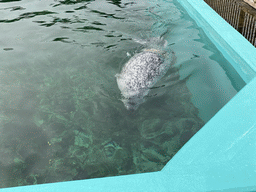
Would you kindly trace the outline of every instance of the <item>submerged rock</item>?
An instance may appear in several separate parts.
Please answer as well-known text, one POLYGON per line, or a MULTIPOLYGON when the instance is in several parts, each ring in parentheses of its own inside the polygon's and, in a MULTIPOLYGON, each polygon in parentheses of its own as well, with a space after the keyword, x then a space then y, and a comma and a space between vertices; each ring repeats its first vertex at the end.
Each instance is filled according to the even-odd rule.
POLYGON ((146 139, 150 139, 154 138, 158 136, 162 133, 162 128, 161 124, 162 124, 160 119, 147 119, 149 120, 145 120, 139 128, 139 130, 141 134, 142 137, 146 139))

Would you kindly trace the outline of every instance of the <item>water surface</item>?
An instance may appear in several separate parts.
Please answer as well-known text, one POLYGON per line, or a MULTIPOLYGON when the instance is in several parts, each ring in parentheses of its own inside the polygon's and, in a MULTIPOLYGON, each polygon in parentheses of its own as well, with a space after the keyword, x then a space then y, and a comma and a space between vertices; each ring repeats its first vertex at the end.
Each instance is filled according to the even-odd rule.
POLYGON ((44 1, 16 0, 12 1, 2 0, 0 4, 0 97, 0 188, 7 187, 102 177, 109 176, 159 171, 192 136, 226 103, 243 87, 244 83, 222 55, 208 39, 203 32, 176 1, 168 0, 139 1, 125 0, 54 0, 44 1), (166 49, 173 50, 177 58, 176 62, 167 73, 152 89, 145 102, 134 112, 127 111, 120 99, 121 95, 116 83, 115 74, 119 73, 123 65, 135 54, 145 48, 135 40, 143 40, 160 36, 169 42, 166 49))

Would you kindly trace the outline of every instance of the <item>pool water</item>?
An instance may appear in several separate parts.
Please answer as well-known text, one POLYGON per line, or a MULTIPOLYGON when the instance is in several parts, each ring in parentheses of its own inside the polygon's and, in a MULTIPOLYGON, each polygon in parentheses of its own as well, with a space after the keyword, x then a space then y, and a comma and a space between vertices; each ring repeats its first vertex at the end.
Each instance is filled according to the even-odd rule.
POLYGON ((7 187, 112 176, 157 171, 161 170, 164 166, 186 142, 246 84, 185 11, 176 1, 168 0, 139 1, 125 0, 91 0, 35 1, 21 0, 23 1, 0 1, 0 52, 1 56, 0 85, 1 89, 0 114, 0 188, 7 187), (120 72, 125 63, 135 54, 146 47, 139 43, 156 37, 162 37, 168 42, 167 46, 161 48, 175 53, 176 61, 151 90, 144 103, 135 111, 127 111, 121 100, 121 94, 116 82, 115 75, 120 72))

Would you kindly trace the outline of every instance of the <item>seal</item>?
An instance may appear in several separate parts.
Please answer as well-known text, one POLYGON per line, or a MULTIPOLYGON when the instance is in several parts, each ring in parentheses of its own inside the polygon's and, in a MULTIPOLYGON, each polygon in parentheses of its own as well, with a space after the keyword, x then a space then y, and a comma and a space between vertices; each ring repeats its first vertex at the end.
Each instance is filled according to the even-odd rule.
MULTIPOLYGON (((136 110, 139 106, 141 104, 145 101, 144 96, 148 95, 149 91, 156 83, 159 79, 163 77, 169 68, 171 64, 170 59, 166 58, 171 56, 165 51, 159 49, 153 48, 145 49, 141 52, 133 56, 124 66, 121 71, 121 73, 116 75, 118 88, 119 88, 123 97, 122 101, 127 110, 136 110)), ((171 60, 174 61, 175 54, 172 50, 172 56, 171 60)))

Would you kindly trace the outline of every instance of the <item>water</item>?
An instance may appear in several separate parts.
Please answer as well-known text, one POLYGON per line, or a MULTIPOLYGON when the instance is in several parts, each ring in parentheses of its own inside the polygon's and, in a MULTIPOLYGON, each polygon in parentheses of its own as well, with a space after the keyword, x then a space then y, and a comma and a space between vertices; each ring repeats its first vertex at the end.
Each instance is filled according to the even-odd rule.
POLYGON ((232 67, 177 2, 170 0, 137 1, 127 0, 100 0, 28 1, 30 0, 14 1, 1 0, 0 5, 0 64, 1 68, 0 81, 1 90, 0 111, 0 188, 6 187, 93 178, 156 171, 160 170, 191 137, 226 103, 243 87, 244 83, 232 67), (168 42, 167 48, 174 51, 177 59, 165 75, 151 90, 144 103, 134 112, 127 111, 122 102, 120 91, 117 86, 115 75, 121 71, 123 65, 135 54, 141 51, 144 47, 137 42, 161 36, 168 42))

